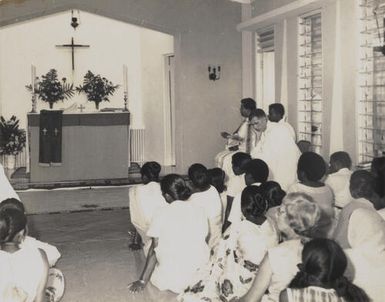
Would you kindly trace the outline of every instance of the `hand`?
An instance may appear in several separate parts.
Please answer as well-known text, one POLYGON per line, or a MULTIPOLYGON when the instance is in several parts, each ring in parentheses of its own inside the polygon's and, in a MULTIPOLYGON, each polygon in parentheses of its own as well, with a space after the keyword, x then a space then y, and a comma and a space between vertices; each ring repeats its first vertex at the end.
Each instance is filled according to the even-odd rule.
POLYGON ((129 291, 132 293, 137 293, 143 291, 146 285, 146 282, 143 280, 138 280, 132 283, 131 283, 127 286, 129 291))
POLYGON ((239 136, 239 134, 234 134, 233 136, 232 134, 232 139, 239 142, 242 142, 244 139, 239 136))
POLYGON ((226 139, 230 138, 231 136, 229 133, 225 132, 221 132, 221 136, 226 139))

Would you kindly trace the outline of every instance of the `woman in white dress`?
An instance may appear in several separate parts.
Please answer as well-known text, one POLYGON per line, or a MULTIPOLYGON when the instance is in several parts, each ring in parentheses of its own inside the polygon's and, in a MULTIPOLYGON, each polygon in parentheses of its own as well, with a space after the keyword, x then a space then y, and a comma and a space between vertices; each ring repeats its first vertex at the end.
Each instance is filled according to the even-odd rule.
POLYGON ((266 219, 265 214, 269 205, 263 197, 263 193, 258 186, 248 186, 243 190, 241 198, 241 208, 244 219, 238 223, 230 226, 225 233, 223 238, 219 243, 218 248, 208 264, 200 269, 194 282, 187 288, 183 294, 179 295, 178 300, 185 302, 212 301, 233 301, 245 294, 249 289, 256 274, 260 263, 268 249, 274 246, 278 243, 277 237, 275 231, 266 219))
POLYGON ((190 179, 193 185, 194 192, 191 196, 189 200, 190 203, 198 207, 201 207, 205 212, 207 216, 209 224, 209 233, 208 244, 211 250, 215 248, 222 234, 222 203, 218 192, 215 187, 211 186, 209 176, 206 167, 201 164, 197 163, 190 166, 188 173, 190 179))
POLYGON ((326 164, 323 158, 315 152, 305 152, 299 157, 297 168, 297 174, 299 182, 293 184, 288 188, 287 193, 300 192, 310 195, 325 213, 330 217, 334 217, 334 197, 332 189, 322 181, 326 172, 326 164))
POLYGON ((344 275, 348 263, 346 255, 340 246, 333 240, 321 238, 317 238, 310 241, 305 244, 302 253, 302 263, 298 265, 300 270, 291 282, 288 288, 280 294, 280 302, 366 302, 370 302, 367 294, 360 288, 351 283, 344 275))
MULTIPOLYGON (((159 163, 152 161, 144 164, 140 170, 143 184, 135 186, 129 189, 129 208, 131 221, 140 235, 144 246, 144 252, 146 256, 152 240, 146 234, 154 214, 159 208, 167 205, 160 188, 159 180, 159 176, 161 169, 161 167, 159 163)), ((136 234, 132 243, 129 247, 134 250, 141 248, 140 239, 136 234)))
POLYGON ((322 222, 322 211, 310 196, 303 193, 291 193, 285 196, 281 206, 277 212, 277 231, 283 242, 277 246, 269 249, 261 263, 258 273, 249 291, 240 301, 256 302, 259 301, 279 301, 280 292, 286 288, 298 271, 297 265, 301 262, 301 255, 303 247, 303 243, 311 238, 326 237, 326 232, 323 227, 322 222), (321 221, 321 229, 318 228, 321 221), (268 289, 269 294, 265 294, 268 289))
POLYGON ((6 209, 0 212, 0 242, 1 246, 0 255, 0 301, 5 302, 41 302, 46 301, 45 292, 45 288, 48 276, 48 263, 46 253, 37 248, 25 246, 20 246, 26 234, 26 227, 27 219, 24 213, 16 209, 6 209))
POLYGON ((383 301, 385 296, 385 289, 383 279, 385 275, 385 222, 375 209, 375 200, 372 199, 374 191, 374 186, 375 180, 373 176, 369 171, 361 170, 356 170, 352 175, 350 181, 350 190, 351 194, 354 199, 340 211, 338 223, 334 232, 334 238, 339 245, 343 248, 352 266, 351 273, 354 284, 363 288, 372 301, 379 302, 383 301))
MULTIPOLYGON (((63 273, 57 268, 55 266, 61 255, 57 248, 54 246, 45 242, 43 242, 25 234, 25 235, 19 245, 20 249, 30 250, 32 249, 37 250, 39 249, 45 252, 47 259, 49 267, 47 284, 46 285, 46 302, 55 302, 60 301, 64 294, 65 286, 65 279, 63 273)), ((25 214, 25 208, 22 202, 14 198, 8 198, 0 203, 0 212, 4 211, 8 209, 13 209, 25 214)))
POLYGON ((129 290, 134 293, 143 290, 146 285, 149 281, 160 290, 169 290, 175 293, 181 293, 190 283, 198 268, 203 266, 209 260, 209 248, 206 242, 206 238, 208 234, 208 222, 204 210, 191 204, 188 200, 191 194, 190 190, 181 176, 175 174, 171 174, 164 177, 161 182, 161 189, 164 196, 169 205, 161 208, 155 213, 146 235, 152 238, 152 243, 148 253, 145 266, 139 280, 134 282, 129 286, 129 290))

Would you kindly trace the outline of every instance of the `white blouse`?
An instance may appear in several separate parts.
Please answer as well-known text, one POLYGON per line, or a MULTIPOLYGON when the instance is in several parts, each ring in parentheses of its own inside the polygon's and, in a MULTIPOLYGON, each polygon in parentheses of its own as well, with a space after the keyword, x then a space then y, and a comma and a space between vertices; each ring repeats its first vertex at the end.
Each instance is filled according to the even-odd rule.
POLYGON ((13 253, 10 253, 0 250, 0 298, 4 297, 4 294, 11 289, 17 289, 21 295, 26 294, 27 297, 26 302, 31 302, 35 299, 40 282, 42 279, 45 272, 43 259, 39 250, 35 248, 24 247, 13 253))
POLYGON ((206 238, 208 234, 208 221, 204 210, 189 203, 189 201, 174 201, 169 206, 161 208, 156 212, 150 225, 147 236, 155 238, 158 238, 158 245, 155 249, 157 263, 151 277, 151 282, 161 290, 170 290, 176 293, 182 292, 190 283, 197 269, 206 264, 209 258, 209 248, 206 242, 206 238))

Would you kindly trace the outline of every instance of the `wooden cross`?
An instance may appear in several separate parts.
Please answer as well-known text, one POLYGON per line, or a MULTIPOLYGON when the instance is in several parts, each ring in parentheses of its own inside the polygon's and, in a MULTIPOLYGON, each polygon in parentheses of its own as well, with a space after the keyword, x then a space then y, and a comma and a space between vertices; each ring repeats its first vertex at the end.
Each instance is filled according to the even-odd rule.
POLYGON ((56 45, 56 47, 69 48, 71 48, 72 56, 72 70, 76 69, 75 68, 74 61, 74 52, 75 48, 83 48, 90 47, 90 45, 86 45, 76 44, 74 43, 74 39, 72 36, 71 40, 71 44, 56 45))
POLYGON ((85 109, 85 106, 81 105, 77 108, 81 111, 79 112, 83 112, 83 109, 85 109))

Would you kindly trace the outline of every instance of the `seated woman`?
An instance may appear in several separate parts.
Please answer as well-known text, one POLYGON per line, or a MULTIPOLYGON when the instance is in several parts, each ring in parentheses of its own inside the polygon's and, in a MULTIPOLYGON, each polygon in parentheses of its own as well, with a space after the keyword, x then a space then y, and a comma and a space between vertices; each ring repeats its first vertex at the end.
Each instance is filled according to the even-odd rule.
MULTIPOLYGON (((245 170, 244 176, 245 184, 248 186, 254 185, 255 186, 259 186, 268 180, 269 172, 269 168, 263 160, 259 159, 253 159, 245 165, 244 172, 245 170)), ((230 212, 228 217, 228 221, 232 224, 235 224, 240 222, 242 218, 241 203, 241 198, 242 192, 241 192, 235 196, 231 206, 230 212)))
POLYGON ((41 302, 46 301, 45 290, 48 274, 48 263, 46 253, 37 248, 25 246, 21 247, 21 243, 26 235, 27 223, 26 215, 22 212, 16 209, 9 208, 0 212, 0 240, 1 244, 0 257, 0 301, 25 302, 41 302))
POLYGON ((190 196, 189 202, 194 205, 203 208, 207 216, 209 224, 209 233, 208 244, 211 249, 215 248, 216 245, 222 234, 222 203, 218 191, 212 186, 210 184, 207 168, 201 164, 196 163, 190 166, 188 173, 189 177, 192 182, 194 193, 190 196))
POLYGON ((263 192, 265 198, 271 206, 271 208, 275 207, 279 207, 282 203, 283 198, 285 197, 286 193, 277 182, 273 181, 268 181, 266 182, 261 184, 261 189, 263 192))
POLYGON ((225 184, 226 175, 224 171, 220 168, 213 168, 208 170, 208 174, 210 182, 211 185, 216 188, 216 189, 220 195, 222 206, 222 223, 223 223, 225 212, 227 201, 227 188, 225 184))
POLYGON ((280 295, 280 302, 299 302, 303 301, 326 302, 332 301, 351 302, 369 302, 369 298, 364 291, 350 282, 344 275, 348 263, 344 251, 334 240, 318 238, 310 241, 305 244, 302 253, 302 263, 298 265, 300 270, 296 275, 289 285, 288 289, 284 290, 280 295))
POLYGON ((244 177, 245 169, 246 165, 251 161, 251 157, 249 154, 242 152, 237 152, 232 157, 232 168, 233 172, 232 175, 228 175, 228 180, 226 184, 227 188, 227 200, 225 210, 225 215, 223 221, 222 234, 230 224, 228 220, 234 198, 237 195, 242 192, 242 191, 246 185, 245 180, 245 175, 244 177))
POLYGON ((251 302, 258 301, 279 301, 279 293, 286 288, 298 271, 297 264, 301 262, 301 254, 303 247, 303 243, 310 238, 326 237, 324 228, 319 229, 319 224, 322 220, 323 213, 320 208, 309 195, 302 193, 291 193, 286 195, 278 212, 277 213, 278 217, 276 219, 278 228, 277 230, 282 242, 277 246, 269 249, 261 263, 256 277, 249 291, 240 301, 247 301, 251 302), (268 294, 264 293, 268 290, 268 294))
POLYGON ((373 301, 382 301, 385 296, 385 288, 383 285, 383 276, 385 276, 385 223, 375 209, 372 198, 373 197, 375 180, 373 176, 370 172, 363 170, 358 170, 352 173, 350 184, 350 190, 353 200, 343 208, 340 214, 337 226, 334 233, 334 238, 339 245, 344 248, 352 266, 352 270, 353 282, 364 290, 373 301))
POLYGON ((277 211, 279 211, 279 209, 282 203, 283 198, 285 197, 286 193, 277 182, 273 181, 268 181, 260 185, 261 190, 263 191, 264 197, 268 202, 271 206, 266 215, 267 218, 273 227, 274 226, 276 230, 277 228, 277 220, 276 222, 277 215, 277 211))
POLYGON ((211 258, 209 263, 198 271, 195 281, 186 289, 184 293, 178 296, 178 300, 183 302, 196 301, 232 301, 244 295, 248 290, 258 270, 259 264, 263 258, 268 248, 275 246, 278 243, 276 234, 269 224, 266 220, 265 215, 269 205, 264 198, 260 188, 256 186, 248 186, 242 191, 241 203, 242 213, 245 218, 239 223, 235 225, 231 225, 224 235, 224 238, 220 241, 216 252, 211 258))
POLYGON ((321 156, 314 152, 305 152, 299 157, 297 168, 297 175, 299 182, 290 186, 287 193, 298 192, 302 192, 310 195, 319 206, 328 216, 333 217, 334 215, 334 200, 333 193, 330 187, 322 182, 322 178, 325 176, 326 170, 326 164, 321 156))
POLYGON ((349 184, 352 171, 351 172, 352 162, 350 156, 347 152, 339 151, 331 154, 330 158, 329 173, 324 183, 329 186, 332 190, 334 195, 336 211, 337 215, 340 209, 347 205, 352 199, 349 188, 349 184))
POLYGON ((342 210, 336 227, 334 231, 334 239, 340 244, 342 248, 351 248, 353 242, 359 243, 365 245, 365 249, 369 248, 372 250, 385 248, 385 223, 375 209, 373 199, 375 180, 373 176, 370 172, 363 170, 358 170, 353 172, 350 181, 350 190, 351 194, 354 199, 346 206, 342 210))
MULTIPOLYGON (((47 284, 46 285, 46 292, 47 302, 57 302, 64 296, 65 281, 63 273, 58 269, 55 266, 61 255, 57 248, 50 244, 41 241, 29 236, 26 234, 23 239, 19 246, 20 249, 39 249, 45 252, 47 259, 49 267, 47 284)), ((8 198, 0 203, 0 212, 8 209, 12 209, 20 211, 21 213, 25 214, 25 208, 22 202, 16 199, 12 198, 8 198)))
MULTIPOLYGON (((130 218, 132 223, 141 237, 144 247, 144 252, 146 256, 152 240, 146 234, 149 226, 154 214, 159 208, 167 205, 160 188, 159 179, 159 174, 161 170, 161 167, 159 163, 152 161, 150 162, 146 162, 142 167, 140 171, 143 184, 135 186, 129 189, 129 202, 130 218)), ((134 250, 140 248, 140 237, 135 236, 133 242, 129 247, 134 250)))
POLYGON ((161 208, 156 212, 148 229, 147 236, 152 237, 152 243, 148 253, 145 266, 139 280, 132 283, 129 287, 130 292, 137 292, 142 290, 151 279, 151 283, 161 290, 169 290, 175 293, 180 293, 190 284, 192 279, 198 268, 206 264, 209 258, 209 248, 206 242, 206 238, 208 234, 208 222, 204 210, 191 204, 188 200, 191 193, 184 180, 181 176, 174 174, 169 174, 162 179, 161 184, 162 193, 169 205, 161 208))

